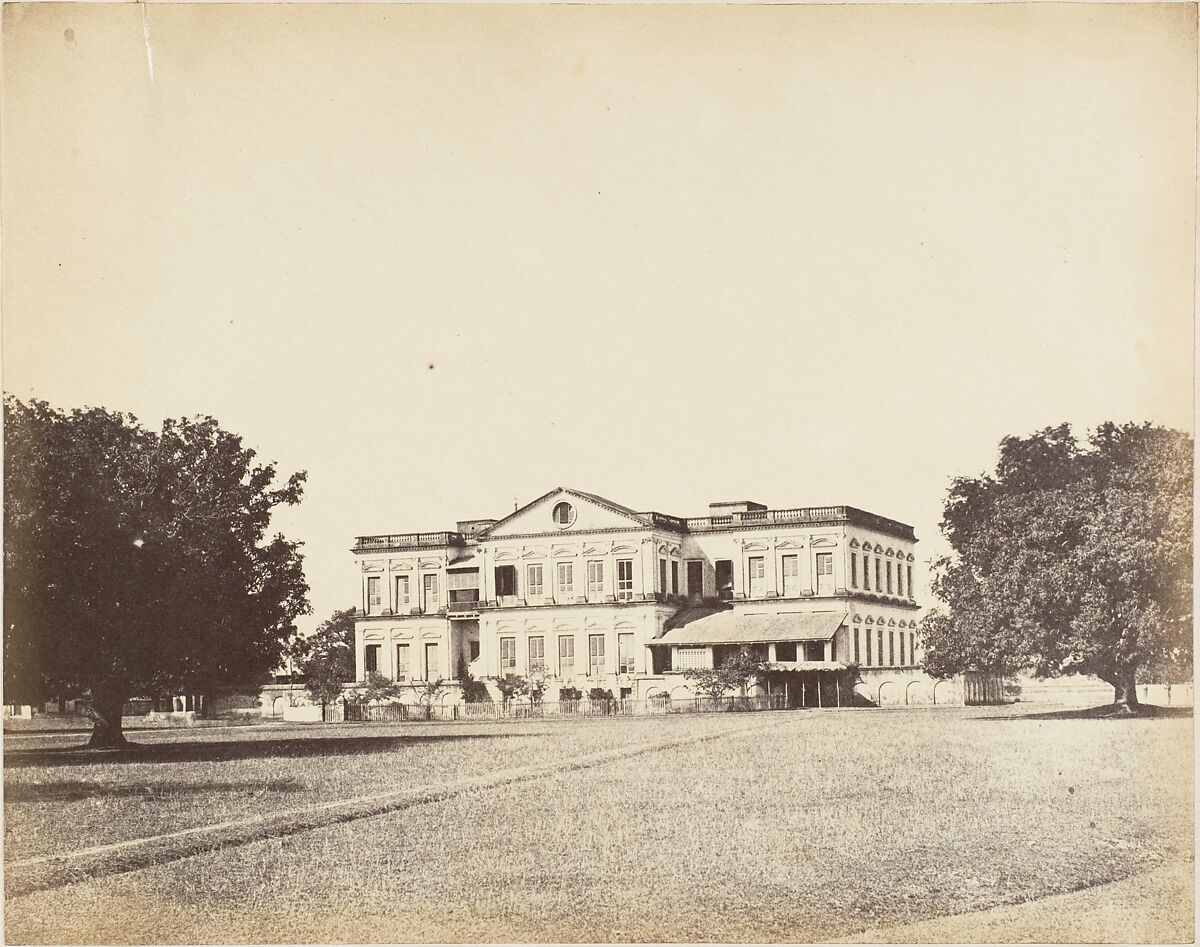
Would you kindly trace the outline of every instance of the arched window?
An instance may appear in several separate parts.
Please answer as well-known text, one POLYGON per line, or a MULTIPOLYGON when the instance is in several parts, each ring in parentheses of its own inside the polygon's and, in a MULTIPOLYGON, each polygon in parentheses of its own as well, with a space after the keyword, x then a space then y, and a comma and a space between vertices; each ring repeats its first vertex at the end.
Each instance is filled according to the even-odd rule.
POLYGON ((570 503, 564 501, 558 503, 554 506, 552 514, 554 522, 561 527, 565 527, 571 525, 575 518, 575 511, 573 507, 570 503))

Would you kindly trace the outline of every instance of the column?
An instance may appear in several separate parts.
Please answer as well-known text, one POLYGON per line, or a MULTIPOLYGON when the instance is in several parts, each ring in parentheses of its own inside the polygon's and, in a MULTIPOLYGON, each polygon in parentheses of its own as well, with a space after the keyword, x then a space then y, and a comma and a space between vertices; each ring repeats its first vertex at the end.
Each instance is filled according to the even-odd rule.
POLYGON ((772 538, 768 544, 769 550, 767 554, 769 561, 766 576, 766 593, 768 597, 777 597, 781 594, 779 574, 779 559, 776 544, 776 539, 772 538))

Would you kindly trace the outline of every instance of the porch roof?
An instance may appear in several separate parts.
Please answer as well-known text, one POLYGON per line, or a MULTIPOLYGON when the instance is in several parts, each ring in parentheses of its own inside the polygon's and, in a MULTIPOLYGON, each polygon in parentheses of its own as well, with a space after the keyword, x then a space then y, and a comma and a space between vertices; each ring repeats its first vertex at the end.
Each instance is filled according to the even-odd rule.
POLYGON ((722 611, 687 623, 668 631, 661 637, 649 642, 650 646, 736 644, 780 642, 821 641, 829 640, 846 619, 848 613, 844 611, 762 614, 743 615, 733 611, 722 611))
POLYGON ((771 671, 790 672, 813 671, 841 671, 847 668, 846 664, 833 661, 781 661, 769 662, 764 666, 771 671))

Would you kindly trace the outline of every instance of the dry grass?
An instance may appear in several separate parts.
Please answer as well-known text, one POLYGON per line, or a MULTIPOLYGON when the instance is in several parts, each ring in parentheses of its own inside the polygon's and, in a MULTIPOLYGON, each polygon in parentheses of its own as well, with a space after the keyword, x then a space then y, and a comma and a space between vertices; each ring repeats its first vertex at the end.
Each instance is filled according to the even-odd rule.
MULTIPOLYGON (((1192 851, 1191 720, 1038 720, 978 711, 758 714, 766 730, 463 795, 400 812, 227 850, 12 900, 6 910, 9 942, 258 942, 820 940, 1069 892, 1185 861, 1192 851)), ((248 778, 293 778, 328 791, 354 780, 427 779, 478 771, 501 760, 569 757, 608 741, 648 739, 676 726, 681 734, 730 722, 713 717, 639 721, 589 721, 505 730, 500 739, 421 744, 357 756, 241 759, 212 770, 161 763, 198 788, 205 779, 236 783, 241 763, 248 778)), ((33 767, 8 773, 19 780, 63 777, 33 767)), ((153 773, 136 775, 129 765, 108 779, 129 786, 153 773)), ((1175 922, 1190 939, 1191 907, 1181 904, 1175 922)))

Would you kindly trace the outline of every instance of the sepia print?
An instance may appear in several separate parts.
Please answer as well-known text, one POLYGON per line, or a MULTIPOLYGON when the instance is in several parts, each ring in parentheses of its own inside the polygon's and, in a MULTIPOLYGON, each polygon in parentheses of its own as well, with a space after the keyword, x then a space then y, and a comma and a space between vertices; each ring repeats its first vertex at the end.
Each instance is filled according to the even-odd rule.
POLYGON ((1188 943, 1194 941, 1193 674, 1193 366, 1197 62, 1196 4, 428 5, 424 4, 7 3, 3 9, 4 783, 5 941, 24 944, 593 942, 1188 943))

